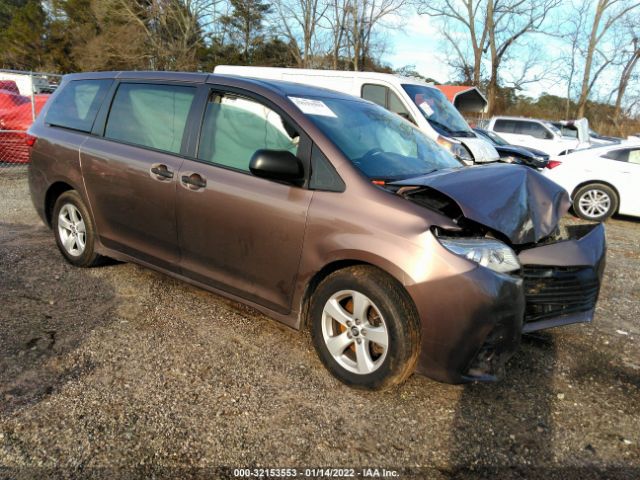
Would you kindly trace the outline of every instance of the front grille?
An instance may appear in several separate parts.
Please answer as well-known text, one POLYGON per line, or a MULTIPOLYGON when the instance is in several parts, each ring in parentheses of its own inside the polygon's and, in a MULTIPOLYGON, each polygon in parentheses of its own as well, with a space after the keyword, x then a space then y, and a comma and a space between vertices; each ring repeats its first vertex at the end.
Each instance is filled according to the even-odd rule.
POLYGON ((586 267, 561 267, 527 266, 522 269, 526 304, 524 323, 540 321, 565 315, 589 311, 594 308, 598 297, 600 283, 597 273, 594 268, 586 267))

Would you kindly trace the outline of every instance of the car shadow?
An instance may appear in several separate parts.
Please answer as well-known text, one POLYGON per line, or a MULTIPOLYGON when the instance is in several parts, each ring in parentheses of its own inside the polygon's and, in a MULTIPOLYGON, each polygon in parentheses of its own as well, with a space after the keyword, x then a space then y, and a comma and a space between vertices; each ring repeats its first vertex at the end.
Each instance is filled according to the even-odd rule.
POLYGON ((552 403, 556 395, 553 391, 552 380, 556 357, 556 344, 552 333, 542 332, 523 336, 521 347, 508 363, 505 378, 496 383, 476 383, 465 385, 457 407, 452 427, 452 449, 449 456, 452 478, 537 478, 535 475, 545 473, 540 478, 551 478, 549 470, 539 467, 553 463, 553 436, 552 403))
POLYGON ((90 359, 74 354, 78 347, 94 329, 109 323, 116 301, 116 293, 114 287, 86 270, 75 268, 65 262, 57 249, 50 231, 42 226, 0 223, 0 323, 0 417, 8 415, 17 409, 30 405, 59 390, 64 384, 89 372, 93 367, 90 359), (77 305, 89 305, 83 310, 77 305))

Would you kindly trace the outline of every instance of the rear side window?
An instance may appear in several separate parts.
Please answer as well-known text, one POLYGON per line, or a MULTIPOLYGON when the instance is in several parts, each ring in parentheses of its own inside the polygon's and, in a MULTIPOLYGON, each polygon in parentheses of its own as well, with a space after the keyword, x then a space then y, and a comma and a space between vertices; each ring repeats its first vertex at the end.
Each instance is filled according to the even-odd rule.
POLYGON ((100 80, 80 80, 70 81, 56 97, 49 108, 45 121, 48 124, 86 132, 90 132, 99 109, 109 88, 113 81, 108 79, 100 80))
POLYGON ((111 139, 173 153, 180 152, 188 116, 196 91, 195 87, 176 85, 144 84, 130 84, 124 83, 119 86, 113 101, 111 107, 105 130, 105 137, 111 139))
POLYGON ((498 119, 495 123, 493 129, 494 131, 506 133, 515 133, 516 127, 516 122, 512 120, 508 120, 498 119))
POLYGON ((516 133, 525 135, 529 135, 541 139, 546 139, 552 135, 541 125, 537 123, 531 122, 519 122, 517 128, 516 133))
POLYGON ((601 156, 604 158, 626 162, 628 160, 629 150, 623 149, 619 149, 617 150, 613 150, 601 156))
POLYGON ((637 164, 640 164, 640 149, 619 149, 617 150, 613 150, 603 155, 601 157, 615 160, 637 164))

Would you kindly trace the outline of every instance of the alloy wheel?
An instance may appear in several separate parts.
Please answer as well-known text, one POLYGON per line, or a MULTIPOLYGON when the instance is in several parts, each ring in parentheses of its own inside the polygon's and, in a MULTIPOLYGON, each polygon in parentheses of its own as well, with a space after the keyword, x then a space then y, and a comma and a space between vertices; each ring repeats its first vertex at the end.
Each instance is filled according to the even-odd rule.
POLYGON ((606 214, 611 209, 611 197, 605 192, 598 189, 591 189, 584 193, 578 202, 579 210, 580 208, 582 214, 588 217, 597 218, 606 214))
POLYGON ((325 344, 330 354, 340 366, 351 372, 362 375, 370 374, 380 368, 386 357, 389 345, 389 336, 387 327, 381 312, 372 300, 362 293, 352 290, 343 290, 336 293, 329 298, 324 307, 322 317, 322 333, 325 344))
POLYGON ((58 220, 58 233, 62 246, 69 255, 77 257, 82 255, 86 247, 86 225, 78 208, 74 205, 70 203, 65 203, 59 211, 58 220))

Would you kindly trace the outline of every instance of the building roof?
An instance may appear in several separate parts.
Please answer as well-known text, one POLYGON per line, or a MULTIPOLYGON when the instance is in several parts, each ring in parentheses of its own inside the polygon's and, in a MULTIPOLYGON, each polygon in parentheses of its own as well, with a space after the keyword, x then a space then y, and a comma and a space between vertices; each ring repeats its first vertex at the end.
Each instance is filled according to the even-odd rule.
POLYGON ((476 86, 436 85, 435 86, 442 91, 447 98, 453 103, 456 108, 462 112, 485 112, 488 105, 488 101, 476 86))

